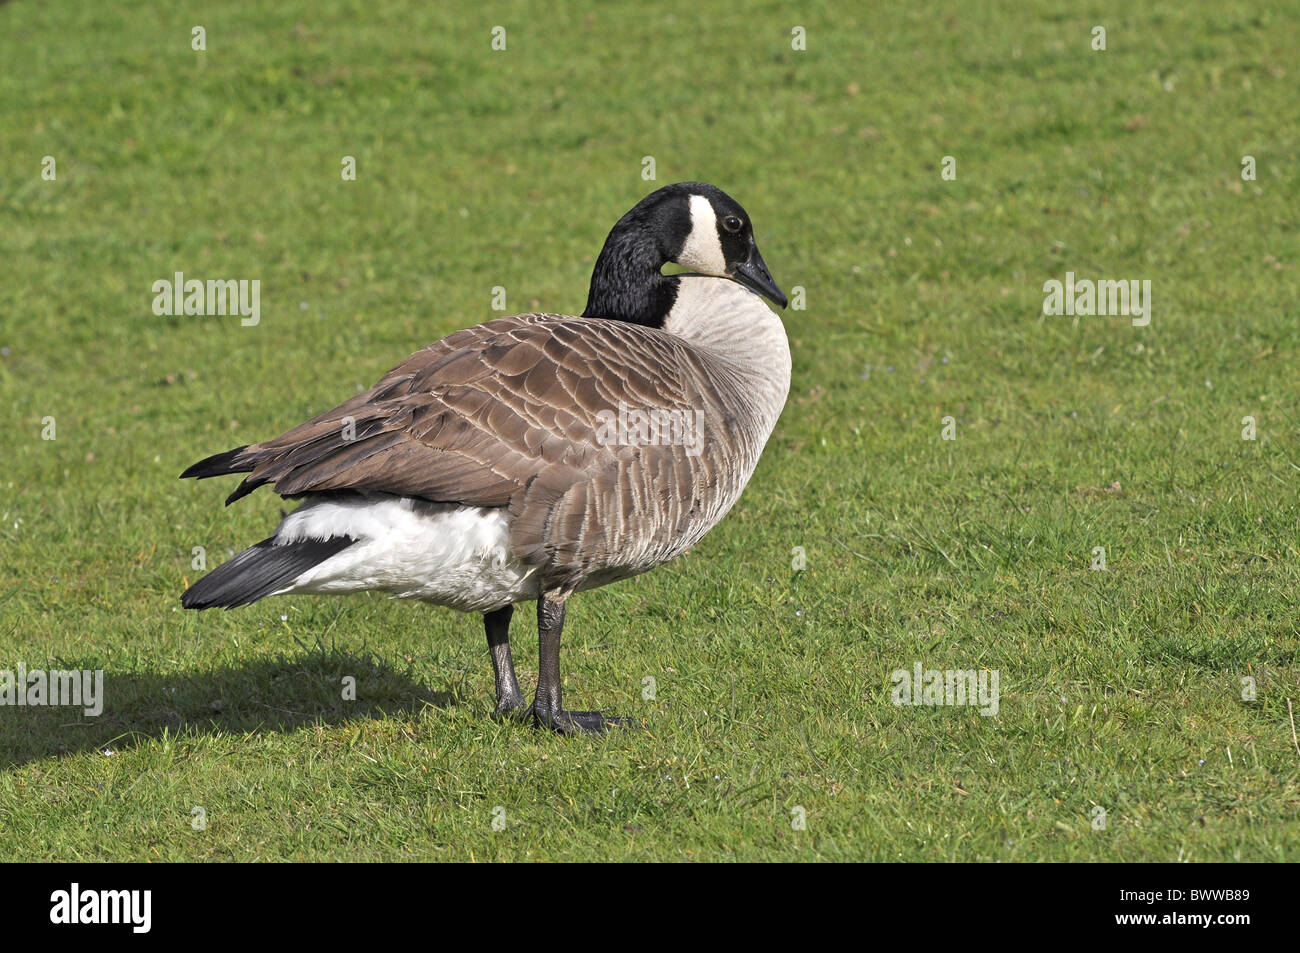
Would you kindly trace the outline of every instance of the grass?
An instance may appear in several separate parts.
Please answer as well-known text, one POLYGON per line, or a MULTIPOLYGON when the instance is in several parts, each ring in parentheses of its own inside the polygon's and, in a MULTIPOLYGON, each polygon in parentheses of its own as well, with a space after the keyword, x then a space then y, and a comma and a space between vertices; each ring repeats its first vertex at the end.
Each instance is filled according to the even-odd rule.
MULTIPOLYGON (((0 7, 0 528, 0 667, 103 669, 105 712, 0 707, 0 856, 52 860, 451 859, 1297 860, 1300 770, 1286 702, 1299 703, 1300 327, 1298 323, 1296 9, 1230 0, 1114 5, 990 2, 954 7, 684 3, 605 5, 316 2, 136 5, 14 2, 0 7), (749 489, 730 516, 688 556, 649 575, 576 598, 566 627, 565 698, 647 721, 648 731, 576 740, 493 723, 490 669, 479 618, 380 598, 276 598, 230 614, 179 611, 197 545, 214 565, 273 527, 282 501, 262 493, 225 510, 226 485, 178 483, 179 470, 205 454, 276 434, 368 385, 415 348, 491 315, 492 288, 506 287, 508 309, 580 310, 592 263, 609 225, 654 185, 689 178, 717 182, 747 206, 777 281, 806 289, 806 310, 785 311, 795 365, 790 400, 749 489), (173 273, 262 280, 262 322, 152 314, 150 284, 173 273), (1081 277, 1152 280, 1152 321, 1043 315, 1043 283, 1069 271, 1081 277), (915 665, 1000 672, 1001 709, 893 706, 891 672, 915 665), (1107 51, 1089 49, 1094 24, 1107 26, 1107 51), (342 156, 357 157, 357 181, 340 179, 342 156), (207 51, 189 48, 193 25, 206 27, 207 51), (807 51, 791 50, 792 26, 807 28, 807 51), (496 24, 507 26, 507 51, 489 47, 496 24), (956 157, 957 179, 940 179, 942 156, 956 157), (57 180, 41 180, 44 155, 56 157, 57 180)), ((535 675, 531 610, 514 621, 522 679, 535 675)))

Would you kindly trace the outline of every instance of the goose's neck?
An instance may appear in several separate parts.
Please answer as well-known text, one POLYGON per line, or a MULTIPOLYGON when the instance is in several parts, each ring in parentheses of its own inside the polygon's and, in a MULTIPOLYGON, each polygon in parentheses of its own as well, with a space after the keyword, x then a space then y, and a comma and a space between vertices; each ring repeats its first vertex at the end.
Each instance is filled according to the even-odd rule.
POLYGON ((675 290, 672 280, 660 272, 664 260, 648 236, 635 229, 617 228, 609 236, 594 267, 586 306, 581 316, 616 320, 653 327, 662 327, 664 317, 672 306, 675 290))
POLYGON ((676 276, 676 297, 663 324, 663 330, 715 355, 744 379, 744 385, 768 427, 774 426, 787 397, 790 383, 791 361, 787 337, 782 321, 759 296, 731 280, 701 276, 676 276))

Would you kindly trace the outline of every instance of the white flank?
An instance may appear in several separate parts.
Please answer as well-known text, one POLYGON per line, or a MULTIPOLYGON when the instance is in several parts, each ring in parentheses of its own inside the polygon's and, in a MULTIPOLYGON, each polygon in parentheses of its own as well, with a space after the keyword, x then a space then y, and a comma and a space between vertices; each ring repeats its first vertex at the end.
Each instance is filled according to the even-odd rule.
POLYGON ((717 217, 709 200, 702 195, 692 195, 690 199, 691 231, 677 260, 677 264, 706 275, 721 276, 726 273, 726 263, 718 230, 717 217))
POLYGON ((368 590, 388 591, 400 598, 416 599, 465 611, 487 611, 538 597, 535 567, 525 567, 512 553, 505 510, 430 503, 386 494, 365 495, 308 501, 283 519, 274 536, 281 543, 348 535, 359 541, 299 576, 293 584, 275 593, 347 593, 368 590))

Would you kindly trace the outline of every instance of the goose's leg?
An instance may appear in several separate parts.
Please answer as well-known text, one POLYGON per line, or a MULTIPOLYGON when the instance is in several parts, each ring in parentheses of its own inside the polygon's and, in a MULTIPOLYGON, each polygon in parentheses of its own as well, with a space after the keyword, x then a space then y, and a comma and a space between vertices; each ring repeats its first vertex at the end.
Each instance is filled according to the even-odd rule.
POLYGON ((497 701, 495 715, 500 717, 526 718, 530 711, 516 678, 509 641, 509 626, 513 611, 512 604, 484 614, 485 630, 492 657, 497 701))
POLYGON ((554 599, 543 594, 538 598, 539 670, 537 691, 533 706, 533 714, 537 725, 567 734, 580 733, 603 733, 611 727, 630 727, 636 723, 630 719, 607 718, 597 711, 566 711, 562 705, 562 690, 559 663, 560 643, 565 614, 566 596, 554 599))

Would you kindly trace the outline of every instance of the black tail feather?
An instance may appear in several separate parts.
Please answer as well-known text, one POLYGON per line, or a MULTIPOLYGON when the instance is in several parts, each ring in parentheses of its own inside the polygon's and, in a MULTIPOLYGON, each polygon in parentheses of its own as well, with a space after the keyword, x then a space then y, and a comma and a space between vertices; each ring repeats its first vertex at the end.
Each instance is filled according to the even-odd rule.
POLYGON ((226 507, 248 495, 268 481, 264 479, 260 479, 256 481, 246 477, 226 499, 225 502, 226 507))
POLYGON ((180 476, 181 479, 192 478, 200 479, 242 472, 250 472, 255 466, 250 462, 241 462, 237 458, 247 449, 247 445, 207 457, 187 468, 180 476))
POLYGON ((192 585, 181 597, 182 606, 187 609, 234 608, 250 604, 287 586, 302 573, 328 559, 356 541, 349 536, 336 536, 326 539, 306 539, 284 544, 276 544, 274 537, 265 540, 235 556, 192 585))

